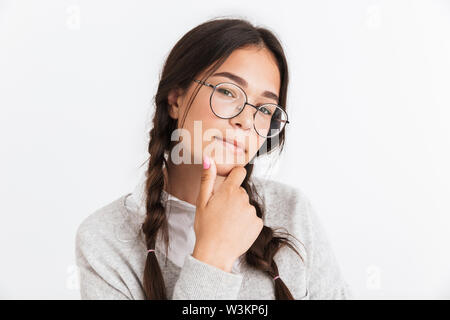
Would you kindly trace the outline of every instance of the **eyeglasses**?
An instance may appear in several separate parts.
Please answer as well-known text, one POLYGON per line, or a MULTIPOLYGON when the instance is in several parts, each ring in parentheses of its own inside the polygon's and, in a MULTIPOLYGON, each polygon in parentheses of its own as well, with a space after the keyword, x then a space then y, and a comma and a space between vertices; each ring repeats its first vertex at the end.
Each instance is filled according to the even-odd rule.
POLYGON ((243 111, 246 105, 249 105, 256 109, 253 119, 254 128, 257 134, 265 138, 271 138, 277 136, 284 128, 287 123, 289 123, 287 113, 278 105, 269 103, 258 106, 253 105, 247 102, 247 96, 244 90, 238 86, 232 83, 225 82, 215 85, 194 79, 192 80, 206 86, 213 88, 210 98, 210 107, 213 113, 218 117, 224 119, 229 119, 237 116, 243 111))

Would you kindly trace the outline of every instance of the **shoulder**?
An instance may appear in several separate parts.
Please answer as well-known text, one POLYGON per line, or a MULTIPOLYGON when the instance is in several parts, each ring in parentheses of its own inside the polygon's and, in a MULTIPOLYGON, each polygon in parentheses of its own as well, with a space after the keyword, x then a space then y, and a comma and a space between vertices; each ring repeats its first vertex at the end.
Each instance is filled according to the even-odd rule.
POLYGON ((269 227, 277 229, 283 228, 303 241, 308 242, 312 232, 312 216, 314 212, 309 198, 302 188, 279 181, 260 177, 252 177, 252 182, 261 198, 264 208, 264 224, 269 227))
POLYGON ((121 222, 124 216, 123 211, 122 205, 124 201, 125 196, 121 196, 121 197, 103 206, 91 213, 83 219, 78 227, 77 232, 77 236, 87 237, 91 235, 101 235, 105 236, 112 231, 112 227, 116 224, 121 222))
POLYGON ((76 231, 76 235, 75 239, 77 256, 81 254, 84 255, 94 254, 98 257, 101 252, 108 252, 122 248, 132 240, 135 240, 137 235, 139 235, 139 223, 138 216, 132 217, 133 213, 127 212, 124 202, 129 193, 116 199, 91 213, 82 220, 76 231))
POLYGON ((128 194, 116 199, 91 213, 83 219, 76 231, 75 250, 75 260, 79 271, 80 283, 80 290, 82 299, 141 299, 143 296, 141 291, 139 275, 143 274, 143 269, 145 256, 141 240, 138 223, 135 212, 128 211, 125 206, 125 201, 128 194))
POLYGON ((258 194, 262 197, 265 207, 267 207, 267 214, 275 214, 276 212, 277 219, 284 219, 295 216, 298 218, 305 218, 310 208, 311 204, 309 197, 300 187, 291 185, 283 182, 271 179, 256 176, 251 178, 258 194))

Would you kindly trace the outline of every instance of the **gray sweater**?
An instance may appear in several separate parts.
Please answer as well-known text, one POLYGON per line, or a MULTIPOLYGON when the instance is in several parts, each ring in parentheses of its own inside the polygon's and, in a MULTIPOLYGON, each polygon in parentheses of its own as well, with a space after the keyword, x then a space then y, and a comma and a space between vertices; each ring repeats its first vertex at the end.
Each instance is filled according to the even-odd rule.
MULTIPOLYGON (((281 248, 274 257, 278 267, 279 275, 291 292, 295 299, 352 299, 351 291, 343 278, 330 244, 310 201, 300 189, 277 181, 256 177, 251 178, 265 203, 264 225, 274 228, 283 228, 302 242, 301 243, 290 237, 299 252, 304 258, 305 263, 287 246, 281 248)), ((75 252, 76 261, 79 272, 81 299, 144 299, 142 280, 147 253, 144 236, 140 229, 144 216, 126 209, 124 200, 131 194, 126 194, 88 215, 82 222, 76 231, 75 252)), ((207 299, 263 299, 274 300, 274 280, 265 273, 247 266, 241 256, 239 271, 227 272, 196 259, 188 253, 181 268, 165 257, 165 248, 163 240, 158 235, 155 253, 159 262, 165 282, 167 295, 172 299, 200 300, 207 299)))

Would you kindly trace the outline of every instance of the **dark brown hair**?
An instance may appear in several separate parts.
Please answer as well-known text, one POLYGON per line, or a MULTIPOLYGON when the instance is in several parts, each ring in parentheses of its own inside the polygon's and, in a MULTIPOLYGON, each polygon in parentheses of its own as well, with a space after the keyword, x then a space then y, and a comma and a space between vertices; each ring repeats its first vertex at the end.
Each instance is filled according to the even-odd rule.
MULTIPOLYGON (((167 57, 161 74, 158 88, 154 100, 156 108, 153 119, 148 150, 150 155, 146 177, 146 209, 147 215, 142 227, 148 249, 154 249, 158 231, 162 232, 162 238, 166 244, 166 260, 168 247, 168 225, 162 198, 162 191, 164 187, 164 165, 168 171, 166 156, 173 146, 171 135, 178 125, 177 120, 172 119, 169 115, 168 95, 171 90, 178 88, 186 91, 192 83, 193 78, 203 72, 208 71, 203 80, 207 79, 227 58, 236 49, 252 46, 266 48, 272 52, 277 62, 281 80, 279 96, 279 104, 285 108, 286 102, 288 79, 288 73, 287 62, 280 42, 272 32, 263 27, 255 27, 246 20, 239 19, 215 18, 195 27, 183 36, 175 45, 167 57)), ((248 266, 267 273, 272 278, 278 275, 278 269, 273 257, 282 246, 287 245, 303 259, 287 237, 281 235, 290 236, 286 231, 276 235, 272 228, 264 226, 256 240, 245 254, 245 262, 248 266)), ((155 254, 148 252, 143 277, 144 289, 146 300, 167 299, 166 290, 162 273, 155 254)), ((249 195, 249 202, 256 208, 257 216, 263 218, 265 209, 255 186, 251 181, 251 176, 254 164, 251 160, 245 167, 247 174, 241 185, 249 195)), ((285 135, 285 129, 278 135, 276 146, 271 138, 267 138, 256 156, 272 152, 277 146, 281 154, 284 145, 285 135)), ((294 300, 293 296, 281 278, 274 280, 275 300, 294 300)), ((187 111, 191 105, 201 85, 199 84, 189 101, 187 111)))

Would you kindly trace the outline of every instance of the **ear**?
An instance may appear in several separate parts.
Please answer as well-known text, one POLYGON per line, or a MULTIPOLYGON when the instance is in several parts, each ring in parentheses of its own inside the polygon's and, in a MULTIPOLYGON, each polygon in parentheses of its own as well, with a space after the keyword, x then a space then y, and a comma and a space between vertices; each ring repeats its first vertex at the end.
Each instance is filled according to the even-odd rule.
POLYGON ((178 119, 180 112, 180 108, 183 102, 184 95, 183 94, 183 90, 178 88, 177 89, 173 89, 169 91, 168 98, 168 103, 169 113, 170 117, 174 119, 178 119))

